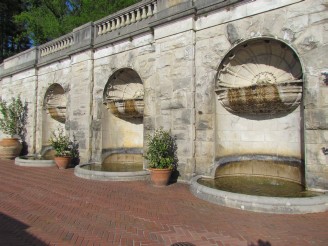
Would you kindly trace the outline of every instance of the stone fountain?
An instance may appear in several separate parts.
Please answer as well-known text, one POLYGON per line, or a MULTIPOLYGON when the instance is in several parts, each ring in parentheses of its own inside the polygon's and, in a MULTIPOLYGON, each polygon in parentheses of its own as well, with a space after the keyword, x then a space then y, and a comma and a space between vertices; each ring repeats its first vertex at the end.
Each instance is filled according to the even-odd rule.
POLYGON ((273 213, 301 213, 320 212, 328 210, 328 194, 307 191, 305 181, 304 164, 301 144, 302 132, 302 97, 303 79, 302 66, 295 52, 283 42, 268 38, 245 41, 233 47, 223 59, 217 73, 215 92, 218 100, 216 107, 217 130, 216 137, 216 157, 207 177, 198 176, 193 178, 191 182, 191 190, 194 195, 202 199, 225 206, 251 211, 273 213))

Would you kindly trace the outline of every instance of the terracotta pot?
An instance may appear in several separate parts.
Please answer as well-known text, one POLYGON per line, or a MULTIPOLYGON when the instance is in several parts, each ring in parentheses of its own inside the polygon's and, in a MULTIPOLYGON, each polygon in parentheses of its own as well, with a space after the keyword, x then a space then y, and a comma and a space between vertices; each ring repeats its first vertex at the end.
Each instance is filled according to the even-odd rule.
POLYGON ((66 169, 71 162, 71 157, 67 156, 58 156, 54 158, 54 160, 59 169, 66 169))
POLYGON ((22 145, 18 139, 16 138, 5 138, 0 141, 0 159, 15 159, 20 153, 22 149, 22 145))
POLYGON ((151 181, 154 186, 163 187, 167 185, 169 181, 172 171, 171 169, 156 169, 150 168, 149 171, 150 171, 150 175, 151 181))

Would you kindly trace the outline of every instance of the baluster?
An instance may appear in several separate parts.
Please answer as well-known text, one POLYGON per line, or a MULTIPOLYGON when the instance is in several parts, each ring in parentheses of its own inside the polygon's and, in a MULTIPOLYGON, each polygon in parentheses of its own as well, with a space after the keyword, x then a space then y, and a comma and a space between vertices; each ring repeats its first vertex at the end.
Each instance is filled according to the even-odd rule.
POLYGON ((98 34, 97 32, 98 36, 101 35, 102 31, 102 26, 101 25, 97 25, 98 29, 98 34))
POLYGON ((126 15, 125 13, 126 17, 126 21, 125 24, 127 25, 131 24, 130 20, 130 16, 128 12, 126 15))
POLYGON ((111 22, 111 26, 112 28, 110 29, 115 30, 116 28, 115 19, 112 19, 111 22))
POLYGON ((157 12, 157 2, 155 2, 157 1, 153 2, 153 14, 156 14, 157 12))
POLYGON ((102 24, 103 28, 103 33, 101 34, 105 34, 107 31, 107 23, 105 22, 102 24))
POLYGON ((136 21, 140 21, 141 18, 140 14, 140 10, 138 7, 137 12, 136 21))
POLYGON ((106 32, 110 32, 111 30, 111 28, 110 21, 108 21, 106 22, 107 28, 106 32))
POLYGON ((141 19, 146 19, 147 17, 146 11, 146 7, 144 5, 142 8, 142 14, 141 19))
POLYGON ((135 15, 135 11, 130 12, 131 14, 131 23, 135 23, 136 21, 135 15))
POLYGON ((152 7, 150 3, 148 6, 147 4, 148 14, 147 12, 147 17, 151 17, 153 15, 152 11, 152 7))
POLYGON ((121 25, 120 24, 120 19, 118 16, 116 19, 116 29, 119 29, 121 25))
POLYGON ((123 27, 127 24, 125 24, 125 19, 123 14, 121 17, 120 15, 121 21, 121 27, 123 27))

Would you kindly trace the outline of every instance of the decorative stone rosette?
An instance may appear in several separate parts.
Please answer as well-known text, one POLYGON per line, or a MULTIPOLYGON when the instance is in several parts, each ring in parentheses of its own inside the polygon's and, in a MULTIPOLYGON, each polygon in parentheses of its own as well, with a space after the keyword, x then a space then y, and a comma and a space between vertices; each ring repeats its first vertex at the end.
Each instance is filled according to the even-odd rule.
POLYGON ((259 39, 244 43, 234 48, 223 60, 219 68, 217 79, 217 89, 215 90, 219 102, 229 111, 236 114, 252 114, 250 115, 286 113, 293 110, 300 104, 302 97, 302 70, 301 65, 295 53, 283 43, 275 40, 267 39, 259 39))
POLYGON ((114 115, 121 118, 136 118, 143 117, 144 103, 143 99, 144 95, 143 85, 141 83, 133 82, 126 84, 120 84, 108 86, 105 98, 104 103, 110 111, 114 115))

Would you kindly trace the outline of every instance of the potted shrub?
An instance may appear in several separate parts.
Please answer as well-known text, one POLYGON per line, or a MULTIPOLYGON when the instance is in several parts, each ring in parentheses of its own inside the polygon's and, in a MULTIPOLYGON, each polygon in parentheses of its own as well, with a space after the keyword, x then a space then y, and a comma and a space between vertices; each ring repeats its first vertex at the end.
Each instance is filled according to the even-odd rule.
POLYGON ((75 136, 73 141, 69 139, 69 137, 64 134, 64 130, 60 128, 56 129, 58 130, 53 131, 51 136, 49 140, 50 144, 53 148, 55 151, 55 156, 54 160, 59 169, 66 169, 71 162, 73 158, 77 158, 79 157, 78 146, 77 141, 76 143, 75 136))
POLYGON ((176 153, 177 147, 175 139, 169 132, 159 128, 151 135, 147 135, 147 143, 148 149, 145 157, 148 161, 149 168, 151 181, 153 185, 158 186, 165 186, 168 184, 172 171, 176 168, 177 162, 176 153))
POLYGON ((13 97, 9 103, 1 99, 0 100, 0 130, 5 134, 11 136, 8 138, 3 138, 0 142, 0 159, 13 159, 19 155, 22 149, 22 143, 19 141, 18 136, 24 142, 26 120, 27 112, 27 104, 21 101, 20 97, 15 98, 13 97))

